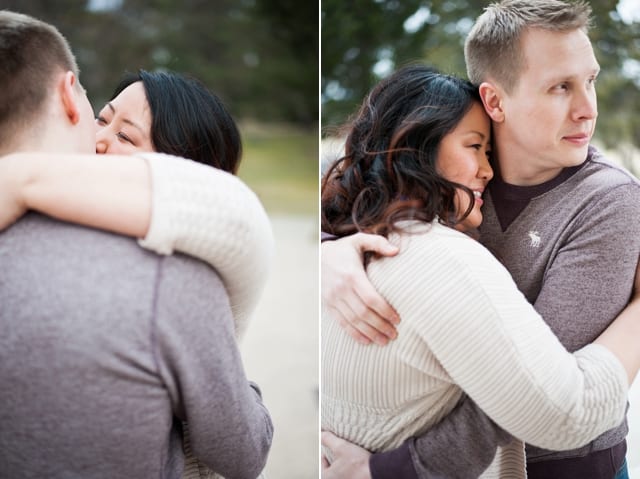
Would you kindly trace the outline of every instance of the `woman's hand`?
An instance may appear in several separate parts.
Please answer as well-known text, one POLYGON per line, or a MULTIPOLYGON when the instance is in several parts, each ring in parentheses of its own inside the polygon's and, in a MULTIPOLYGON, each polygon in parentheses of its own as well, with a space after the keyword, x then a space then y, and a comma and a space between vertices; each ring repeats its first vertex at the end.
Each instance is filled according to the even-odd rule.
POLYGON ((372 342, 383 345, 397 336, 395 326, 399 321, 398 315, 388 303, 375 289, 366 275, 363 263, 363 253, 371 251, 384 256, 394 256, 399 250, 385 238, 377 235, 359 233, 341 239, 323 242, 321 248, 322 265, 321 270, 321 293, 324 309, 357 341, 366 345, 372 342))
POLYGON ((27 209, 23 194, 23 188, 25 187, 27 179, 24 166, 20 161, 20 155, 14 154, 0 157, 0 230, 6 229, 26 213, 27 209))

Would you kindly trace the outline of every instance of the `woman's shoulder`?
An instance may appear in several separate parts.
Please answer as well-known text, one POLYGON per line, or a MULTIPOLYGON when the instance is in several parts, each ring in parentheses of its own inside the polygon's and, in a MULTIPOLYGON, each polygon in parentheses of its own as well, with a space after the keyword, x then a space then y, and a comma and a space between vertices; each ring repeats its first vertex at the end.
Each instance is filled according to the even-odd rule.
POLYGON ((433 256, 442 257, 463 258, 470 253, 492 256, 484 246, 469 235, 442 224, 436 220, 430 223, 414 221, 403 223, 401 232, 395 233, 390 237, 390 241, 398 246, 400 250, 400 255, 429 257, 433 256))
POLYGON ((383 276, 390 277, 393 284, 404 283, 418 285, 425 281, 433 281, 440 277, 446 277, 451 281, 464 281, 471 284, 477 284, 480 288, 488 276, 511 281, 511 277, 502 264, 481 244, 470 236, 434 221, 430 223, 413 222, 404 224, 400 233, 391 235, 390 241, 398 246, 399 252, 396 256, 385 258, 378 258, 371 262, 368 269, 370 276, 380 282, 387 283, 383 276))

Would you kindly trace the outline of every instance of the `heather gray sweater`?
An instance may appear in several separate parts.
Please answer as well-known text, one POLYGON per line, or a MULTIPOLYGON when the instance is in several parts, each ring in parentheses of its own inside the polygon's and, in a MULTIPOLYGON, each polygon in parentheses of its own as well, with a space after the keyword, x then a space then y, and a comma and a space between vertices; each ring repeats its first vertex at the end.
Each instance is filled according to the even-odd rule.
POLYGON ((227 478, 256 478, 264 466, 272 437, 272 423, 257 390, 247 382, 237 348, 227 294, 215 271, 203 263, 180 255, 161 257, 140 249, 134 240, 58 222, 31 213, 0 236, 0 406, 0 478, 179 478, 183 467, 181 420, 188 420, 193 453, 227 478))

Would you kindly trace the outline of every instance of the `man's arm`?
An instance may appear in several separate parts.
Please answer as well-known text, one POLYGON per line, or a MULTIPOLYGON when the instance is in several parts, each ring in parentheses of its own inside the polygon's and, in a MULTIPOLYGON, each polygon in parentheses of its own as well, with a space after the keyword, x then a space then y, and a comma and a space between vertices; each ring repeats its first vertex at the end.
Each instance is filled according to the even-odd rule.
POLYGON ((322 478, 327 479, 350 479, 354 478, 369 479, 475 479, 487 468, 494 458, 497 446, 507 444, 513 437, 488 418, 471 399, 464 394, 456 407, 439 423, 422 436, 410 438, 397 448, 389 451, 371 454, 366 450, 326 432, 322 436, 322 444, 332 452, 333 462, 324 464, 322 478))
POLYGON ((421 436, 408 439, 398 449, 372 455, 369 463, 372 479, 466 479, 477 478, 492 462, 498 446, 507 444, 513 437, 494 423, 468 396, 464 395, 455 407, 443 420, 421 436), (413 466, 411 471, 407 466, 407 460, 413 466))
POLYGON ((181 256, 174 256, 161 259, 157 282, 155 327, 156 363, 170 396, 174 416, 188 423, 192 449, 195 456, 224 477, 255 479, 264 468, 272 439, 273 427, 269 413, 263 404, 259 390, 247 380, 236 342, 227 294, 221 281, 212 269, 203 263, 181 256))

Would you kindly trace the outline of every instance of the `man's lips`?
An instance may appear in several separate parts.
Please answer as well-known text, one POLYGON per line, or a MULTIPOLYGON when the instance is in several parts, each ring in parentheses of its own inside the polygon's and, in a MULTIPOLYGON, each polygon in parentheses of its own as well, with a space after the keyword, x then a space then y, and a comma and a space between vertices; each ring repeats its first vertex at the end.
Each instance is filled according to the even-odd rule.
POLYGON ((564 136, 563 139, 577 145, 583 145, 589 142, 590 138, 590 134, 584 133, 578 133, 580 134, 576 134, 568 135, 564 136))

